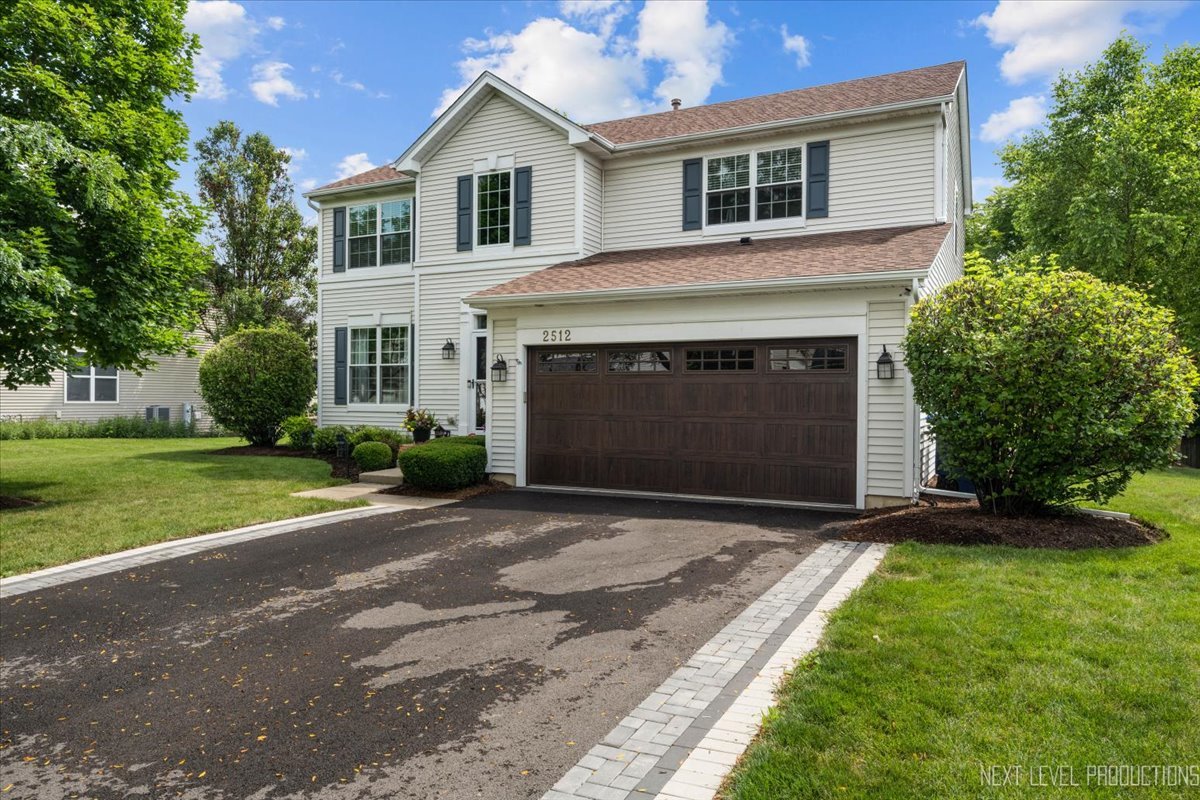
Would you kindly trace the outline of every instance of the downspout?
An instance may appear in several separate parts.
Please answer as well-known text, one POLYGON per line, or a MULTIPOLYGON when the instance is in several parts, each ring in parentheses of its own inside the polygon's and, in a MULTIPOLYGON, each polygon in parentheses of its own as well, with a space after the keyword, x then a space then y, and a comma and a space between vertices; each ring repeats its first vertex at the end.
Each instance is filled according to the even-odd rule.
POLYGON ((305 197, 306 204, 316 213, 317 219, 318 248, 317 317, 316 348, 317 370, 317 427, 323 427, 323 405, 321 401, 323 344, 322 325, 322 294, 320 283, 322 265, 321 260, 323 253, 321 206, 313 204, 311 198, 305 197))

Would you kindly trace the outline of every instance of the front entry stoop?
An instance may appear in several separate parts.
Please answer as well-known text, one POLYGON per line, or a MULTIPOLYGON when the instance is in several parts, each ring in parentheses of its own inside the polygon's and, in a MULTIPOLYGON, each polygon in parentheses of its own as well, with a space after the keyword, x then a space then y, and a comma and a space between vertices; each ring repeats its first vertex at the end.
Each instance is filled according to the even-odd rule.
POLYGON ((359 482, 397 486, 403 484, 403 474, 399 466, 387 469, 360 473, 359 478, 359 482))

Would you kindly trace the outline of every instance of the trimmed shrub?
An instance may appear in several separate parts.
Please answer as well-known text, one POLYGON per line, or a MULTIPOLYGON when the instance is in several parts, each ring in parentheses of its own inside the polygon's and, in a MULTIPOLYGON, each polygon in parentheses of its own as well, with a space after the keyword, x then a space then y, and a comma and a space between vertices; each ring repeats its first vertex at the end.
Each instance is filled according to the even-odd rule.
POLYGON ((398 461, 406 483, 424 489, 448 491, 473 485, 483 481, 486 473, 487 459, 486 449, 471 444, 449 443, 444 439, 438 444, 429 443, 407 449, 400 453, 398 461))
POLYGON ((1085 501, 1102 502, 1121 492, 1135 473, 1172 464, 1181 436, 1195 413, 1191 393, 1200 380, 1187 352, 1173 332, 1172 312, 1151 305, 1143 294, 1126 287, 1110 285, 1082 272, 985 272, 959 280, 914 307, 904 346, 906 364, 912 372, 915 400, 928 415, 946 468, 973 481, 982 507, 994 513, 1022 514, 1085 501))
POLYGON ((466 444, 481 447, 486 447, 486 436, 474 435, 468 435, 464 436, 450 436, 437 439, 433 439, 427 444, 441 446, 449 444, 466 444))
POLYGON ((345 434, 349 438, 351 432, 348 427, 340 425, 333 425, 316 429, 313 435, 313 448, 318 454, 329 455, 336 453, 337 439, 338 434, 345 434))
POLYGON ((388 445, 394 453, 398 451, 400 445, 411 441, 411 437, 398 431, 375 426, 358 426, 350 430, 349 437, 350 445, 355 446, 364 442, 381 442, 388 445))
POLYGON ((355 446, 352 452, 352 457, 363 472, 387 469, 393 465, 395 459, 393 449, 383 442, 366 441, 355 446))
POLYGON ((290 447, 297 449, 312 449, 316 425, 309 417, 302 415, 287 417, 281 424, 281 430, 288 438, 290 447))
POLYGON ((200 390, 212 418, 226 428, 241 435, 254 445, 272 447, 281 436, 281 424, 287 417, 303 414, 311 401, 315 390, 315 379, 309 347, 299 335, 282 327, 246 328, 224 338, 202 358, 199 369, 200 390))

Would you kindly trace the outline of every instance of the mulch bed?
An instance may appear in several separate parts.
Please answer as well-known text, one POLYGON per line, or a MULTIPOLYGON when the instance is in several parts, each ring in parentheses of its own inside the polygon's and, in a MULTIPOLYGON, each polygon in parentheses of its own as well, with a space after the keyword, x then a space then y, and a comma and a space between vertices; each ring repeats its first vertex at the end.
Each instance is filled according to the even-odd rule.
POLYGON ((332 455, 319 454, 308 450, 298 450, 282 447, 272 447, 246 445, 224 448, 208 452, 213 455, 261 456, 313 458, 325 461, 330 464, 332 471, 332 477, 347 479, 357 483, 360 472, 356 462, 352 459, 340 460, 332 455))
POLYGON ((0 495, 0 510, 5 510, 26 508, 39 505, 39 501, 31 499, 4 495, 0 495))
POLYGON ((1013 547, 1058 549, 1115 548, 1154 544, 1166 538, 1166 532, 1135 521, 1068 512, 1050 516, 1018 517, 999 517, 981 512, 976 502, 946 502, 939 499, 936 506, 926 504, 869 512, 839 531, 839 537, 850 540, 892 543, 911 541, 936 544, 973 545, 1004 545, 1013 547))
POLYGON ((494 479, 480 484, 448 492, 419 489, 415 487, 402 485, 382 490, 379 494, 425 497, 429 498, 461 500, 482 495, 503 491, 511 488, 508 484, 494 479))

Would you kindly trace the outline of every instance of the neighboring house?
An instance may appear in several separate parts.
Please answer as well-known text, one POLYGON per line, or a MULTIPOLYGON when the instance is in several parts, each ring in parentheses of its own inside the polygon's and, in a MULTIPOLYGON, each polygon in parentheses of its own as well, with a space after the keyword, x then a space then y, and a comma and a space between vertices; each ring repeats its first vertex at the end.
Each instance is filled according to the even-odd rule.
MULTIPOLYGON (((139 417, 174 422, 191 420, 205 429, 211 424, 203 408, 198 385, 199 357, 169 356, 154 358, 158 368, 144 371, 141 377, 131 371, 89 365, 74 371, 57 371, 49 385, 22 385, 17 390, 0 389, 0 418, 28 420, 42 418, 81 421, 93 421, 114 417, 139 417)), ((211 343, 206 339, 196 343, 199 356, 212 347, 211 343)))
POLYGON ((920 418, 899 348, 911 304, 962 274, 962 216, 971 204, 965 63, 959 62, 883 76, 589 125, 577 124, 486 72, 393 163, 309 192, 321 215, 319 412, 322 425, 367 423, 397 427, 410 404, 456 420, 457 433, 487 432, 491 471, 516 484, 784 500, 860 508, 906 501, 929 466, 919 444, 920 418), (894 378, 879 378, 884 347, 894 362, 894 378))

